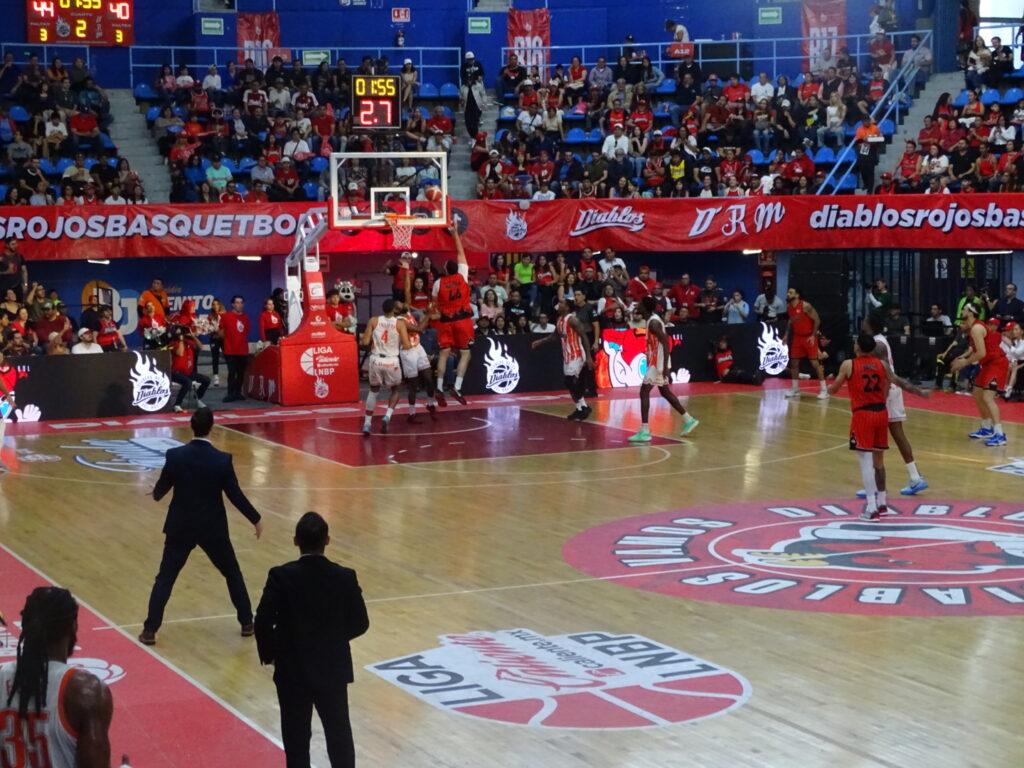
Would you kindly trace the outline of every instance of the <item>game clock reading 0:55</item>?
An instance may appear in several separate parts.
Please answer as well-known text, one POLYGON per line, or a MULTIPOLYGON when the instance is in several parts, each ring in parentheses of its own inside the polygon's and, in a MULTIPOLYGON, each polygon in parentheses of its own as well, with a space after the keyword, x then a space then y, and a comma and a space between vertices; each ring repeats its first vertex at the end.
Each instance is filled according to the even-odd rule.
POLYGON ((400 98, 399 77, 391 75, 364 75, 354 74, 351 79, 352 107, 353 123, 356 128, 373 129, 401 129, 402 121, 400 98))
POLYGON ((28 28, 27 39, 29 43, 55 44, 70 43, 99 46, 129 46, 134 44, 134 0, 26 0, 28 28))

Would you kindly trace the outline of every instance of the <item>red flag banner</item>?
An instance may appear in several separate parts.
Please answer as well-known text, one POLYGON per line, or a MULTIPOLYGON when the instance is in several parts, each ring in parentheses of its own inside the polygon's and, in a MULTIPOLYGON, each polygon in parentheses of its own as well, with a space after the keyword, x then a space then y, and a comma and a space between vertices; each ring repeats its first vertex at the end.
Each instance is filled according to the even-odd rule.
POLYGON ((846 0, 803 0, 802 19, 803 52, 809 62, 818 57, 823 49, 828 49, 834 56, 838 47, 844 44, 843 39, 846 34, 846 23, 847 17, 846 0))
POLYGON ((236 27, 238 54, 238 63, 243 64, 246 58, 252 58, 257 69, 266 70, 273 56, 281 56, 283 60, 290 61, 290 50, 281 48, 280 22, 276 11, 261 13, 239 13, 236 17, 236 27))
MULTIPOLYGON (((849 196, 797 196, 703 199, 598 199, 533 202, 523 209, 518 201, 454 201, 451 208, 468 252, 545 252, 609 246, 622 251, 678 252, 858 248, 964 249, 969 248, 1016 249, 1024 237, 1024 194, 849 196)), ((327 212, 324 203, 273 203, 269 204, 162 205, 0 208, 0 238, 17 237, 27 260, 65 260, 287 253, 292 249, 297 226, 307 211, 327 212)), ((378 230, 329 231, 320 245, 323 253, 395 251, 390 233, 378 230)), ((415 228, 412 247, 424 251, 451 251, 451 238, 442 229, 415 228)))
POLYGON ((550 28, 550 15, 547 8, 532 10, 509 10, 508 15, 508 45, 518 57, 520 65, 528 71, 531 66, 537 66, 542 74, 542 79, 546 82, 549 68, 551 39, 550 28))

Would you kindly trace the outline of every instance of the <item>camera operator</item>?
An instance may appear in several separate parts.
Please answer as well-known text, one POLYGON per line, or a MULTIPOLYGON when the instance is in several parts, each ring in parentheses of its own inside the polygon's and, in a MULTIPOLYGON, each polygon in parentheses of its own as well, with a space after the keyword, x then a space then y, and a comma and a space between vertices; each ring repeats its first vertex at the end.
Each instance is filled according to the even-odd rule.
POLYGON ((182 403, 190 388, 197 388, 197 407, 207 408, 202 399, 210 385, 210 378, 196 371, 196 361, 198 352, 201 347, 199 340, 187 326, 173 325, 169 331, 170 343, 169 348, 172 355, 172 381, 181 385, 174 404, 175 413, 182 412, 182 403))

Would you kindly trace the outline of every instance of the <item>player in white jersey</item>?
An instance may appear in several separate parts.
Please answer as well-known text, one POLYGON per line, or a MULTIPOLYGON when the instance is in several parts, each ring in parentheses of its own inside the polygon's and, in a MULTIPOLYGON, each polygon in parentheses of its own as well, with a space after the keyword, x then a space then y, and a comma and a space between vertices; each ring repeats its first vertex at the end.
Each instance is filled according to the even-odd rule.
POLYGON ((584 387, 580 376, 585 366, 592 370, 594 366, 583 325, 575 315, 567 299, 563 298, 558 301, 557 310, 559 314, 555 332, 542 339, 532 342, 532 349, 557 338, 561 341, 563 364, 563 371, 566 385, 575 404, 575 410, 566 417, 571 420, 584 421, 590 414, 592 409, 588 406, 584 398, 584 387))
POLYGON ((405 321, 411 349, 399 351, 403 376, 407 385, 409 411, 407 419, 410 423, 418 423, 419 419, 416 415, 416 398, 421 383, 428 399, 426 406, 431 419, 437 421, 436 409, 433 401, 436 390, 434 372, 429 357, 420 342, 420 335, 428 327, 430 320, 429 312, 424 311, 418 320, 414 314, 412 307, 412 271, 407 260, 403 260, 400 266, 405 269, 405 301, 396 305, 396 314, 405 321))
POLYGON ((389 388, 389 401, 381 427, 381 433, 387 433, 392 415, 399 399, 402 380, 402 371, 400 359, 400 350, 409 350, 410 346, 405 321, 395 316, 395 300, 389 299, 382 304, 383 315, 371 318, 364 331, 361 340, 362 345, 370 348, 369 359, 369 379, 370 389, 366 398, 363 432, 364 436, 370 436, 371 423, 378 396, 381 388, 389 388))
POLYGON ((38 587, 28 596, 22 614, 21 636, 18 642, 16 661, 0 666, 0 765, 21 768, 110 768, 109 731, 114 705, 108 687, 92 674, 69 666, 67 661, 76 643, 78 605, 68 590, 52 587, 38 587))
MULTIPOLYGON (((909 485, 901 489, 901 495, 913 495, 928 488, 928 483, 920 474, 915 461, 912 447, 903 429, 903 422, 907 419, 902 390, 898 387, 891 384, 887 397, 886 405, 888 416, 888 429, 905 463, 910 479, 909 485)), ((881 319, 870 314, 863 321, 861 330, 872 335, 876 343, 874 355, 888 363, 890 370, 894 370, 893 356, 886 337, 881 333, 882 327, 881 319)), ((861 498, 866 498, 866 492, 862 489, 856 495, 861 498)))
POLYGON ((651 296, 645 296, 640 301, 637 308, 640 315, 646 322, 646 371, 640 391, 642 426, 639 432, 627 439, 631 442, 638 443, 651 442, 652 438, 649 426, 650 392, 654 387, 658 387, 660 393, 683 418, 682 436, 688 435, 700 422, 687 412, 670 388, 670 371, 669 344, 663 320, 655 313, 655 299, 651 296))

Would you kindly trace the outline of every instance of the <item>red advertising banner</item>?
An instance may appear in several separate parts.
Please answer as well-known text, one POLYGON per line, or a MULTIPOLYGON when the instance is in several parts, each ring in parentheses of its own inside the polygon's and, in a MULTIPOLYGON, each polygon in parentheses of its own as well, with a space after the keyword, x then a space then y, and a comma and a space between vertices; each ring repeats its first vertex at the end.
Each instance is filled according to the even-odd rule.
MULTIPOLYGON (((524 209, 519 202, 458 201, 451 204, 468 252, 544 252, 610 246, 623 251, 701 251, 864 248, 968 248, 1015 249, 1024 242, 1024 194, 852 196, 802 196, 623 200, 611 199, 566 200, 529 203, 524 209)), ((277 204, 161 205, 76 207, 0 207, 0 238, 15 237, 21 241, 20 250, 28 260, 70 260, 190 256, 272 255, 290 253, 299 221, 310 210, 326 211, 323 203, 283 203, 277 204)), ((320 246, 323 253, 394 251, 391 236, 376 230, 328 232, 320 246)), ((442 229, 414 229, 413 248, 424 251, 451 251, 451 239, 442 229)))
POLYGON ((550 29, 550 14, 547 8, 532 10, 509 10, 508 15, 508 45, 518 57, 520 65, 528 71, 530 66, 537 66, 546 82, 549 67, 551 38, 550 29))
POLYGON ((809 62, 817 58, 826 47, 834 56, 838 47, 843 44, 842 39, 846 34, 846 21, 847 17, 846 0, 803 0, 802 13, 802 22, 803 52, 809 62))
POLYGON ((257 69, 266 70, 272 58, 277 54, 287 61, 291 60, 290 49, 281 49, 280 22, 276 11, 261 13, 237 13, 236 18, 236 44, 239 49, 238 64, 243 64, 246 58, 252 58, 257 69))

